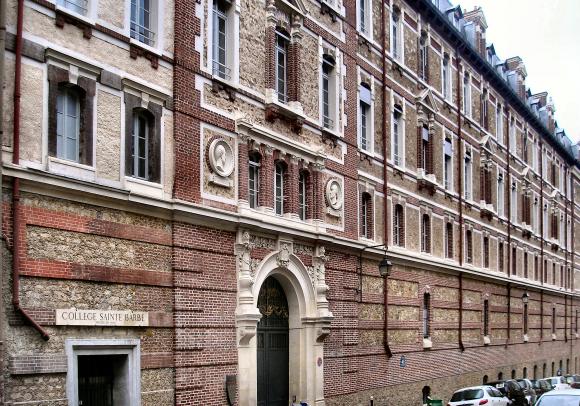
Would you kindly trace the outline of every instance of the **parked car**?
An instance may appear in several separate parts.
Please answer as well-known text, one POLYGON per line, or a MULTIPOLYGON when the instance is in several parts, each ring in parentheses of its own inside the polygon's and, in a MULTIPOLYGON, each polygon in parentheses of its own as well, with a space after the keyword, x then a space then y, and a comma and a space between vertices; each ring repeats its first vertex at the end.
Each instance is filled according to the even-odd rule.
POLYGON ((542 379, 537 379, 539 380, 531 380, 532 385, 536 393, 537 398, 538 398, 543 394, 551 390, 552 390, 551 384, 546 380, 542 379))
POLYGON ((563 389, 561 390, 557 390, 546 393, 541 396, 535 406, 578 406, 580 403, 580 389, 563 389))
POLYGON ((517 381, 513 380, 502 380, 500 381, 487 382, 487 385, 493 386, 501 392, 505 396, 511 401, 511 406, 526 406, 530 405, 526 397, 524 390, 520 386, 517 381))
POLYGON ((537 399, 537 396, 532 384, 530 380, 528 379, 518 379, 516 380, 520 386, 524 391, 527 400, 529 405, 534 405, 537 399))
POLYGON ((510 405, 510 400, 506 397, 497 389, 491 386, 485 385, 481 386, 471 387, 461 389, 455 392, 452 396, 450 401, 447 406, 473 406, 477 405, 500 406, 506 406, 510 405))
POLYGON ((570 386, 571 388, 576 389, 580 389, 580 375, 567 375, 566 377, 565 375, 566 381, 570 386))
POLYGON ((544 378, 549 381, 552 386, 553 389, 557 390, 570 389, 570 385, 566 382, 566 379, 562 376, 553 376, 555 377, 552 377, 544 378))

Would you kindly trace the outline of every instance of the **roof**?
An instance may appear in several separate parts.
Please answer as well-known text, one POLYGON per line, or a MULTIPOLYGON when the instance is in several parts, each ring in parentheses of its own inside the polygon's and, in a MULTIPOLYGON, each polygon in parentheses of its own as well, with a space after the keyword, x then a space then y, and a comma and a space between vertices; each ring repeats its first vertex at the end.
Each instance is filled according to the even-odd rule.
POLYGON ((562 390, 555 390, 547 392, 546 393, 542 395, 542 397, 547 396, 569 395, 571 395, 580 396, 580 389, 564 389, 562 390))

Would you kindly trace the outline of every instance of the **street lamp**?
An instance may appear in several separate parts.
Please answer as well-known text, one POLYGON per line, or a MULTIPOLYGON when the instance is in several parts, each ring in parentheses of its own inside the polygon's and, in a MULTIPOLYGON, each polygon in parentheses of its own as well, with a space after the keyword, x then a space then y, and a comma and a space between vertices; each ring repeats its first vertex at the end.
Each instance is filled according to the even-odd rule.
POLYGON ((522 300, 524 304, 528 304, 529 300, 529 295, 526 291, 522 296, 522 300))
POLYGON ((390 271, 393 265, 391 261, 388 259, 386 255, 384 255, 378 266, 380 275, 384 278, 389 276, 390 275, 390 271))

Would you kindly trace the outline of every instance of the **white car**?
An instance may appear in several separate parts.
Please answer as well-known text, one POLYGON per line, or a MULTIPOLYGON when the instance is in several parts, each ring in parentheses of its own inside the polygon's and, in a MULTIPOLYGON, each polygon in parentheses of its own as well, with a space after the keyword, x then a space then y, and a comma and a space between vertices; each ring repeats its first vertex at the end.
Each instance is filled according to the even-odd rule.
POLYGON ((561 389, 563 390, 551 391, 546 393, 541 396, 537 402, 535 406, 578 406, 580 403, 580 389, 561 389))
POLYGON ((482 386, 470 387, 461 389, 455 392, 447 406, 477 406, 481 405, 494 406, 508 406, 510 403, 509 399, 502 394, 499 390, 491 386, 484 385, 482 386))
POLYGON ((556 376, 552 377, 545 378, 552 386, 553 390, 558 390, 571 389, 570 385, 566 381, 565 377, 561 376, 556 376))

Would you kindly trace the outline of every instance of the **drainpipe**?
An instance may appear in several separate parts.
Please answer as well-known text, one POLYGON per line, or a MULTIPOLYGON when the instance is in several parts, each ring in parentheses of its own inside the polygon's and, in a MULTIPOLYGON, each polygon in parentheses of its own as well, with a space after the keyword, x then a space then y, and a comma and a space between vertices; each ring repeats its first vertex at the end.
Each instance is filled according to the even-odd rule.
POLYGON ((507 338, 505 346, 507 348, 510 342, 511 334, 511 282, 507 282, 507 296, 508 294, 507 301, 508 312, 507 315, 507 338))
MULTIPOLYGON (((463 220, 463 155, 461 111, 462 95, 461 66, 459 56, 459 49, 458 46, 455 50, 456 63, 457 91, 456 104, 458 146, 459 144, 458 175, 459 192, 458 194, 459 228, 460 232, 459 241, 459 266, 462 267, 464 251, 463 244, 464 239, 463 220)), ((459 279, 459 319, 458 344, 461 351, 465 349, 462 339, 462 330, 463 318, 462 316, 463 300, 462 274, 460 270, 459 279)))
MULTIPOLYGON (((20 179, 16 176, 13 181, 13 269, 12 300, 13 306, 16 312, 21 314, 41 335, 44 340, 48 340, 50 335, 20 306, 19 293, 20 272, 21 245, 20 239, 22 234, 20 212, 20 179)), ((14 90, 13 105, 14 109, 13 116, 13 165, 19 165, 20 135, 20 111, 21 89, 21 71, 22 57, 24 0, 18 0, 17 19, 17 30, 15 52, 15 67, 14 90)))
MULTIPOLYGON (((383 210, 384 214, 383 241, 386 253, 388 247, 389 237, 389 231, 388 198, 388 170, 387 160, 388 156, 387 133, 387 115, 383 114, 382 126, 383 154, 384 158, 383 173, 383 193, 384 197, 383 201, 384 205, 383 210)), ((381 2, 381 27, 382 49, 382 95, 383 111, 387 105, 387 86, 386 57, 385 40, 386 36, 385 19, 385 4, 381 2)), ((388 358, 392 357, 392 353, 388 341, 388 274, 383 280, 383 290, 384 294, 383 303, 384 308, 383 345, 388 358)))
MULTIPOLYGON (((5 54, 6 26, 5 27, 6 15, 6 1, 1 1, 0 4, 0 100, 4 100, 5 54)), ((0 308, 0 370, 4 371, 4 334, 5 306, 1 305, 0 308)), ((4 128, 4 124, 3 117, 4 107, 2 102, 0 102, 0 140, 3 140, 4 128)), ((4 384, 3 373, 0 377, 0 404, 3 404, 3 390, 4 384)), ((4 292, 4 272, 0 272, 0 292, 4 292)), ((0 202, 2 202, 2 166, 0 161, 0 202)), ((3 263, 4 259, 2 253, 4 251, 0 251, 0 269, 3 269, 3 263)), ((0 204, 0 219, 2 219, 2 208, 3 204, 0 204)))
MULTIPOLYGON (((507 175, 506 173, 508 188, 507 201, 508 205, 507 212, 507 243, 508 247, 507 266, 507 272, 508 278, 511 278, 511 272, 512 274, 511 265, 512 256, 511 235, 511 228, 512 224, 511 219, 511 199, 512 183, 510 174, 511 172, 511 155, 510 118, 509 114, 506 114, 506 124, 504 127, 504 133, 507 129, 507 139, 506 143, 507 149, 507 175)), ((509 113, 508 109, 506 104, 504 102, 506 113, 509 113)), ((508 312, 508 322, 510 316, 508 312)), ((509 337, 509 329, 508 331, 508 339, 509 337)))
POLYGON ((542 288, 540 291, 540 306, 541 310, 540 317, 540 339, 538 344, 541 345, 543 340, 543 313, 544 303, 543 299, 544 295, 544 291, 542 288))
POLYGON ((542 286, 545 282, 544 277, 546 271, 544 268, 544 258, 543 260, 544 252, 544 207, 543 198, 544 194, 543 163, 543 157, 544 151, 542 142, 540 140, 540 157, 539 161, 540 171, 540 208, 541 213, 540 230, 540 240, 541 244, 540 249, 541 274, 540 279, 542 286))
MULTIPOLYGON (((569 287, 571 276, 568 271, 569 270, 568 261, 568 198, 568 191, 567 178, 568 170, 569 169, 565 168, 564 175, 564 200, 565 204, 564 223, 564 240, 565 248, 564 246, 565 259, 564 278, 565 296, 565 342, 569 341, 568 340, 568 305, 567 298, 568 294, 566 291, 569 287)), ((571 325, 570 326, 570 334, 572 334, 571 325)))

